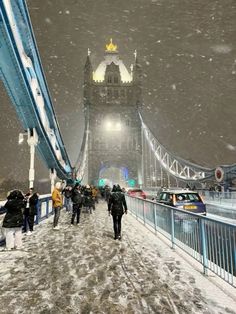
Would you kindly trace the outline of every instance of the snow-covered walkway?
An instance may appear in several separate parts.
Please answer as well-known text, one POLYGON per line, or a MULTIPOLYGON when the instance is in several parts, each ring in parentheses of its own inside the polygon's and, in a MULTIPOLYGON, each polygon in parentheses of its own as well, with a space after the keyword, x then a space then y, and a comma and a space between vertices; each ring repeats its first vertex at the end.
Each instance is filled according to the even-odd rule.
POLYGON ((24 247, 22 251, 0 252, 0 314, 7 314, 17 313, 32 314, 86 313, 106 314, 173 313, 183 314, 188 313, 236 313, 236 301, 225 293, 236 295, 235 289, 226 284, 222 283, 222 289, 214 285, 211 276, 206 278, 183 258, 171 249, 163 240, 156 236, 129 214, 123 216, 123 236, 122 241, 113 241, 112 220, 108 215, 105 203, 101 202, 93 214, 82 213, 80 226, 70 226, 70 216, 63 210, 60 218, 61 228, 58 232, 52 229, 52 217, 35 228, 35 232, 30 236, 24 238, 24 247))

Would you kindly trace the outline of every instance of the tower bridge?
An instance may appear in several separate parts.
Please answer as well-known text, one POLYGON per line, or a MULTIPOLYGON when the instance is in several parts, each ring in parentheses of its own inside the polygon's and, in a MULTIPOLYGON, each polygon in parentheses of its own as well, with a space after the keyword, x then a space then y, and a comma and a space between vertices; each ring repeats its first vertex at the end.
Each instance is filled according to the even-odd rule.
POLYGON ((224 165, 213 169, 194 164, 175 155, 165 149, 164 143, 160 143, 151 132, 142 116, 143 99, 142 90, 142 70, 135 50, 133 63, 129 71, 120 58, 117 45, 111 41, 106 46, 103 60, 94 70, 90 57, 91 52, 89 49, 84 68, 84 105, 85 127, 82 146, 76 164, 72 166, 63 142, 42 66, 26 3, 25 1, 16 1, 12 2, 4 0, 0 3, 1 12, 0 21, 0 69, 1 77, 24 130, 28 131, 28 142, 31 148, 31 161, 29 173, 30 186, 34 183, 34 152, 35 148, 50 171, 52 185, 57 175, 61 180, 66 180, 76 176, 80 180, 90 183, 98 184, 100 179, 108 179, 112 181, 118 181, 125 185, 132 182, 138 186, 154 186, 163 185, 164 180, 170 183, 170 177, 175 178, 176 182, 183 181, 191 184, 203 182, 214 178, 223 185, 232 180, 236 175, 236 164, 228 166, 224 165), (113 174, 113 179, 109 178, 113 174))
MULTIPOLYGON (((47 218, 47 222, 39 227, 42 232, 38 234, 39 242, 34 238, 24 240, 30 251, 23 251, 27 258, 15 256, 7 269, 11 275, 6 276, 5 269, 0 268, 0 274, 7 286, 1 288, 4 313, 14 312, 16 299, 18 304, 17 312, 40 313, 55 313, 59 310, 71 313, 85 312, 108 313, 119 313, 117 302, 122 308, 122 313, 163 313, 167 311, 171 313, 190 313, 193 309, 199 314, 207 303, 200 291, 210 284, 205 279, 201 289, 195 289, 196 282, 192 274, 192 267, 185 275, 186 261, 177 261, 175 251, 166 248, 163 238, 169 240, 173 250, 177 247, 181 249, 191 256, 203 266, 204 275, 209 271, 222 278, 235 289, 236 285, 236 246, 235 241, 236 229, 235 225, 185 211, 184 219, 175 219, 184 214, 181 210, 149 201, 126 196, 129 212, 124 231, 125 244, 109 244, 112 236, 106 211, 106 203, 101 201, 94 215, 82 217, 82 227, 76 231, 68 228, 68 219, 63 212, 62 228, 58 236, 52 234, 49 223, 52 210, 50 197, 46 196, 40 199, 37 221, 47 218), (154 232, 150 236, 142 229, 141 222, 154 232), (100 287, 107 273, 111 273, 110 278, 100 287), (155 246, 161 233, 163 242, 155 246), (112 291, 111 283, 120 283, 112 291), (128 299, 122 299, 124 291, 128 294, 128 299), (14 303, 12 299, 11 291, 14 291, 14 303), (42 309, 45 302, 50 306, 42 309), (180 286, 179 282, 184 283, 184 288, 180 286), (149 298, 154 293, 155 299, 149 298), (56 304, 56 310, 51 310, 56 304), (127 265, 124 257, 128 258, 127 265), (70 306, 65 307, 69 301, 70 306), (136 300, 129 303, 130 299, 136 300)), ((168 151, 152 133, 142 114, 143 102, 142 87, 143 81, 142 70, 136 50, 132 66, 128 69, 120 58, 117 45, 112 40, 105 46, 104 58, 95 70, 91 60, 91 53, 89 49, 84 68, 84 110, 85 126, 82 143, 76 162, 72 165, 64 145, 46 80, 25 0, 1 0, 0 5, 0 76, 27 137, 30 150, 29 186, 34 186, 34 158, 35 149, 49 170, 52 188, 57 177, 62 180, 79 180, 82 184, 119 183, 124 186, 134 185, 145 187, 156 187, 163 184, 169 185, 173 177, 177 186, 180 181, 190 184, 198 184, 214 179, 224 186, 236 176, 236 164, 214 168, 208 168, 190 162, 168 151)), ((221 305, 221 312, 234 312, 235 298, 232 305, 221 305)), ((209 294, 217 288, 211 283, 209 294)), ((218 303, 212 302, 215 312, 218 303)), ((217 295, 218 301, 222 293, 222 289, 217 295)))

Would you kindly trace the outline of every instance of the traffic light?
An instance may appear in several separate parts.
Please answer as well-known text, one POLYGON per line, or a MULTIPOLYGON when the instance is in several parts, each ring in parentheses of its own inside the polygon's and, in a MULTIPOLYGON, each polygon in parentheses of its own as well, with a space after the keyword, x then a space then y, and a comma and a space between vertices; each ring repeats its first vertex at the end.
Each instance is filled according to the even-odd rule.
POLYGON ((128 186, 130 187, 134 187, 136 185, 136 181, 133 179, 129 179, 128 182, 128 186))
POLYGON ((99 186, 101 187, 105 185, 105 180, 103 179, 99 179, 98 186, 99 186))

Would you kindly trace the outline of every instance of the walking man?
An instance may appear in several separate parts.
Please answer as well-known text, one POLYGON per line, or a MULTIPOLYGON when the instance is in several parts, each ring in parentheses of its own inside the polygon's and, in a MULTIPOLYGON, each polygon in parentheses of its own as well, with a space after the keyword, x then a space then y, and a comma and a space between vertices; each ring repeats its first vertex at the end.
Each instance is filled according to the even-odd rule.
POLYGON ((80 214, 82 206, 83 200, 82 195, 81 193, 79 184, 76 184, 74 188, 72 190, 72 195, 73 209, 71 221, 71 225, 75 224, 74 223, 75 218, 76 216, 76 224, 78 225, 80 221, 80 214))
POLYGON ((62 200, 61 189, 62 187, 60 182, 57 182, 52 193, 52 199, 54 211, 54 219, 53 224, 54 230, 59 230, 58 221, 59 223, 60 212, 63 204, 62 200))
POLYGON ((65 200, 64 204, 66 208, 67 213, 68 212, 72 211, 71 210, 71 199, 72 187, 70 186, 66 186, 62 191, 63 196, 64 194, 65 200))
POLYGON ((121 189, 120 186, 115 186, 114 184, 112 191, 112 192, 109 198, 108 205, 108 209, 109 215, 111 214, 113 218, 114 237, 115 241, 117 239, 121 240, 121 220, 124 213, 128 214, 127 213, 127 206, 124 194, 121 189))
POLYGON ((37 208, 39 196, 38 193, 34 192, 34 187, 30 188, 28 193, 25 196, 25 197, 27 201, 27 205, 25 210, 24 219, 24 223, 23 232, 27 232, 27 233, 25 234, 29 235, 33 232, 34 222, 35 215, 37 215, 37 208), (30 229, 27 231, 27 226, 30 229))

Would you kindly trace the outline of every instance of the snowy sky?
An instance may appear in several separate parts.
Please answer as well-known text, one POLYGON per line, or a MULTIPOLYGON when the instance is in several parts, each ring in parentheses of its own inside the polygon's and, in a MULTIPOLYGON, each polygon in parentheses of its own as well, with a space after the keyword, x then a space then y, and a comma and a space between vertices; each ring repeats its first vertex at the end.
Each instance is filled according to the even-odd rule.
MULTIPOLYGON (((27 0, 29 10, 44 69, 64 140, 72 161, 76 159, 83 130, 82 95, 83 70, 88 48, 92 51, 91 58, 95 68, 103 58, 105 45, 111 37, 118 46, 121 58, 128 68, 134 59, 133 53, 136 48, 144 72, 143 92, 144 104, 143 113, 145 121, 159 140, 173 153, 200 164, 210 166, 235 163, 236 145, 235 101, 236 91, 235 85, 236 71, 235 39, 236 35, 236 4, 234 0, 187 0, 121 0, 117 1, 75 0, 48 1, 27 0)), ((1 112, 0 123, 0 142, 1 146, 0 163, 0 178, 4 175, 14 176, 22 179, 28 175, 29 158, 27 145, 17 146, 18 133, 22 130, 4 89, 0 83, 1 112), (15 165, 15 155, 19 163, 15 165)), ((47 170, 37 161, 38 179, 47 176, 47 170)))

